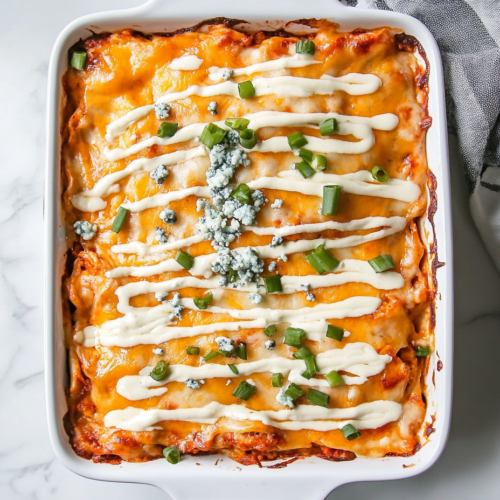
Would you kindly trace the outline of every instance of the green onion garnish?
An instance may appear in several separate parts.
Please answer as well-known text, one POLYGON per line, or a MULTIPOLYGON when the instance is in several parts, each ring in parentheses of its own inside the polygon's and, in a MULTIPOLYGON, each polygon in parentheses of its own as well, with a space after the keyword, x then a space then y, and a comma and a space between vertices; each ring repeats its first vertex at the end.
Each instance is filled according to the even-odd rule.
POLYGON ((336 327, 332 325, 328 325, 327 331, 326 333, 326 337, 339 341, 342 341, 344 336, 344 330, 340 328, 336 327))
POLYGON ((202 297, 196 297, 193 299, 194 303, 198 308, 198 309, 203 310, 207 309, 208 305, 212 302, 213 298, 213 295, 210 291, 209 293, 205 295, 202 297))
POLYGON ((337 214, 340 196, 341 190, 341 186, 337 185, 333 185, 329 186, 324 186, 323 189, 322 212, 321 210, 322 215, 332 216, 337 214))
POLYGON ((277 327, 274 325, 270 325, 264 330, 264 334, 268 337, 270 337, 277 331, 277 327))
POLYGON ((176 133, 178 128, 178 124, 176 123, 164 122, 160 124, 160 125, 157 132, 157 136, 161 138, 170 137, 171 137, 176 133))
POLYGON ((257 388, 255 385, 251 384, 246 381, 242 381, 235 390, 232 395, 237 398, 247 401, 251 396, 257 392, 257 388))
POLYGON ((349 424, 348 424, 343 427, 340 430, 343 435, 346 439, 350 441, 360 437, 361 435, 360 431, 357 430, 353 425, 349 424))
POLYGON ((251 204, 252 201, 251 190, 246 184, 240 184, 233 190, 230 196, 233 198, 237 199, 239 201, 244 204, 251 204))
POLYGON ((320 127, 320 132, 322 136, 329 135, 331 135, 338 132, 338 123, 336 119, 335 118, 331 118, 322 122, 319 127, 320 127))
POLYGON ((282 387, 283 383, 283 374, 279 373, 273 373, 272 376, 271 380, 273 388, 274 387, 282 387))
POLYGON ((307 262, 320 274, 324 274, 325 272, 329 272, 337 268, 340 263, 329 251, 325 249, 323 245, 320 245, 312 252, 306 256, 307 262))
POLYGON ((292 150, 298 149, 305 145, 308 142, 304 135, 300 132, 297 132, 292 134, 287 137, 289 145, 292 150))
POLYGON ((337 371, 333 370, 332 371, 325 375, 325 378, 330 386, 330 387, 334 387, 338 385, 344 384, 344 381, 342 377, 337 371))
POLYGON ((430 355, 430 347, 426 346, 418 346, 415 350, 415 355, 418 357, 426 357, 430 355))
POLYGON ((238 88, 240 97, 244 99, 250 98, 255 96, 255 89, 253 84, 252 81, 246 81, 238 84, 238 88))
POLYGON ((247 347, 246 343, 242 342, 235 348, 235 353, 237 357, 243 360, 247 360, 247 347))
POLYGON ((284 394, 294 400, 298 399, 298 398, 304 394, 304 393, 296 384, 292 383, 291 382, 284 394))
POLYGON ((250 122, 248 119, 244 118, 234 117, 230 117, 225 120, 225 125, 235 130, 240 131, 245 130, 248 126, 250 122))
POLYGON ((307 334, 303 329, 288 327, 285 332, 283 343, 290 346, 299 348, 302 344, 302 340, 307 334))
POLYGON ((315 45, 313 41, 311 40, 301 40, 296 43, 296 53, 301 54, 307 54, 314 55, 315 53, 315 45))
POLYGON ((200 142, 201 142, 211 149, 214 146, 222 141, 226 135, 227 131, 219 127, 213 123, 208 123, 205 127, 200 137, 200 142))
POLYGON ((250 149, 254 148, 257 142, 255 131, 251 129, 247 129, 245 130, 244 130, 239 133, 240 141, 241 145, 246 149, 250 149))
POLYGON ((219 350, 218 352, 225 357, 230 357, 234 354, 231 352, 223 350, 219 350))
POLYGON ((295 169, 299 171, 303 177, 307 179, 308 178, 312 176, 316 173, 307 162, 303 161, 301 162, 295 163, 295 169))
POLYGON ((239 371, 237 367, 235 366, 237 365, 232 364, 228 364, 228 365, 230 369, 234 374, 239 375, 239 371))
POLYGON ((187 346, 186 349, 186 353, 189 355, 199 355, 200 351, 200 348, 196 346, 187 346))
POLYGON ((329 407, 329 402, 330 396, 314 389, 310 389, 306 397, 307 401, 311 403, 312 404, 320 406, 327 408, 329 407))
POLYGON ((70 63, 72 67, 78 70, 83 70, 85 66, 87 55, 86 51, 76 51, 72 54, 70 63))
POLYGON ((375 271, 376 273, 380 273, 390 269, 394 269, 395 265, 394 261, 391 255, 383 254, 368 261, 370 265, 375 271))
POLYGON ((267 293, 282 292, 282 290, 281 275, 277 274, 276 275, 264 277, 265 286, 266 286, 267 293))
POLYGON ((117 215, 115 218, 111 227, 111 230, 116 233, 119 233, 122 228, 129 213, 129 210, 123 207, 119 207, 117 215))
POLYGON ((315 155, 312 161, 311 166, 316 172, 319 172, 325 170, 327 163, 326 157, 322 155, 315 155))
POLYGON ((166 377, 168 373, 168 367, 167 363, 163 360, 160 360, 153 369, 150 373, 151 378, 156 381, 161 381, 166 378, 166 377))
POLYGON ((371 171, 373 178, 379 182, 380 182, 384 183, 388 181, 390 177, 389 172, 383 168, 378 166, 374 166, 371 171))
POLYGON ((309 163, 310 163, 313 161, 314 155, 312 151, 305 149, 301 148, 300 150, 299 148, 299 157, 300 157, 309 163))
POLYGON ((309 379, 317 373, 317 367, 315 361, 314 355, 306 347, 302 347, 293 354, 296 359, 304 360, 306 367, 306 371, 301 373, 302 377, 309 379))
POLYGON ((174 446, 172 446, 163 449, 163 454, 167 461, 172 464, 176 464, 180 462, 181 458, 181 456, 180 452, 178 448, 174 446))
POLYGON ((302 347, 299 349, 293 354, 296 359, 304 360, 305 359, 309 357, 314 357, 314 356, 310 350, 305 347, 302 347))
POLYGON ((179 264, 187 270, 191 269, 193 267, 194 263, 194 258, 190 255, 182 250, 178 250, 175 259, 177 262, 179 264))
POLYGON ((210 361, 216 357, 220 355, 221 354, 217 351, 210 351, 209 354, 204 357, 205 362, 209 362, 210 361))
POLYGON ((237 280, 238 282, 238 273, 232 269, 230 267, 228 277, 230 283, 235 283, 237 280))

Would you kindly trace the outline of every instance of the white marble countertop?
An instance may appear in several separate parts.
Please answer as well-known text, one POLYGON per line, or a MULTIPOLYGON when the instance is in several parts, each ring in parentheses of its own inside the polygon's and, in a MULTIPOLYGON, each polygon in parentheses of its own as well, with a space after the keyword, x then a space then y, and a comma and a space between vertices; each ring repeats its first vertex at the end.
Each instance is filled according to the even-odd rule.
MULTIPOLYGON (((45 417, 43 366, 43 276, 42 253, 43 230, 42 213, 46 76, 50 51, 57 35, 68 22, 81 15, 101 10, 128 7, 141 4, 141 0, 26 0, 22 2, 3 0, 0 5, 0 168, 2 181, 0 187, 0 335, 2 339, 0 353, 0 498, 4 500, 77 500, 118 498, 122 500, 145 498, 152 500, 169 498, 152 486, 102 483, 84 479, 65 469, 54 457, 48 438, 45 417)), ((468 212, 467 192, 455 140, 450 138, 451 149, 455 258, 455 385, 452 429, 447 448, 438 463, 425 474, 408 480, 345 485, 330 495, 329 499, 395 499, 416 500, 440 498, 494 500, 500 496, 500 382, 498 356, 500 349, 500 276, 486 253, 468 212)))

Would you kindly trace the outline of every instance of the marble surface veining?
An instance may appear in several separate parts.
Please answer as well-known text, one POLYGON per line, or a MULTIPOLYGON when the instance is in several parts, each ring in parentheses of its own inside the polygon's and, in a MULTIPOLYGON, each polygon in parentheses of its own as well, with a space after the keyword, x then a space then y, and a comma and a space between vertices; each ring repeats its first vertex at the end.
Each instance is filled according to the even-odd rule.
MULTIPOLYGON (((118 498, 124 500, 140 498, 167 499, 167 495, 151 486, 103 483, 82 478, 65 469, 54 457, 48 438, 45 415, 43 372, 43 274, 42 257, 43 223, 42 215, 46 76, 50 51, 57 35, 66 24, 78 16, 96 11, 140 5, 141 0, 27 0, 23 2, 0 0, 0 338, 0 500, 77 500, 118 498)), ((456 340, 453 420, 450 439, 442 458, 431 470, 415 478, 391 482, 350 484, 340 488, 329 496, 329 500, 363 498, 372 500, 393 499, 417 500, 440 498, 493 500, 498 498, 500 489, 500 379, 497 368, 500 349, 500 277, 483 247, 468 212, 467 193, 455 140, 451 137, 450 142, 454 215, 456 340)))

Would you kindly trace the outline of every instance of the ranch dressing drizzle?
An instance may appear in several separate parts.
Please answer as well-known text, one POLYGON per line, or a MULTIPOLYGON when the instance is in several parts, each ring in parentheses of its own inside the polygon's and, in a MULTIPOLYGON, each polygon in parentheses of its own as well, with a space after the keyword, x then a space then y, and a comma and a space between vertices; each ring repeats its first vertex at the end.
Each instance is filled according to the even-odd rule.
MULTIPOLYGON (((170 365, 167 380, 157 382, 149 376, 155 366, 148 366, 142 369, 138 375, 125 376, 119 379, 116 387, 118 394, 133 402, 164 394, 168 389, 164 385, 173 382, 184 382, 189 379, 196 380, 221 377, 230 378, 266 372, 287 374, 290 381, 301 385, 330 388, 328 382, 324 379, 313 378, 309 379, 302 377, 300 373, 304 370, 304 362, 300 360, 278 357, 272 357, 250 362, 244 362, 237 365, 239 374, 230 373, 226 364, 211 363, 196 367, 180 364, 170 365)), ((319 375, 324 375, 333 370, 348 372, 356 376, 343 376, 345 383, 351 385, 362 385, 372 376, 381 372, 392 359, 390 355, 379 355, 369 343, 359 343, 348 344, 342 349, 334 349, 319 354, 315 357, 319 375)))
POLYGON ((143 409, 130 407, 122 410, 113 410, 104 416, 104 425, 130 431, 148 431, 156 429, 155 424, 166 421, 188 421, 206 424, 215 424, 217 420, 224 417, 230 419, 242 421, 259 421, 264 424, 285 430, 297 430, 308 429, 318 431, 328 431, 338 429, 348 424, 352 424, 357 429, 375 429, 387 424, 398 420, 404 408, 397 402, 379 400, 348 408, 325 408, 314 405, 298 405, 295 409, 255 411, 240 405, 224 405, 214 402, 199 408, 185 408, 172 410, 158 409, 143 409))
MULTIPOLYGON (((248 128, 255 130, 265 127, 291 127, 317 125, 329 118, 336 118, 339 124, 339 135, 354 135, 360 142, 351 142, 332 139, 321 139, 313 136, 311 140, 314 144, 314 149, 311 145, 307 147, 317 152, 352 153, 356 152, 360 153, 368 151, 374 143, 373 129, 388 131, 393 130, 400 121, 396 115, 388 113, 371 117, 362 117, 343 115, 336 113, 294 113, 274 111, 263 111, 244 116, 250 121, 248 128)), ((163 138, 155 136, 143 140, 127 148, 104 149, 104 156, 110 161, 116 161, 137 153, 145 148, 155 145, 163 146, 188 141, 200 136, 207 123, 196 123, 180 128, 173 137, 163 138)), ((277 152, 291 151, 286 137, 276 137, 258 143, 251 151, 267 150, 277 152), (286 145, 278 143, 274 139, 285 139, 286 145)), ((214 123, 225 130, 230 130, 222 120, 214 123)))
MULTIPOLYGON (((328 95, 340 90, 352 95, 362 95, 374 93, 382 84, 381 79, 375 75, 354 73, 338 77, 324 75, 319 79, 314 79, 290 76, 283 76, 271 78, 257 78, 252 81, 256 97, 274 94, 286 97, 309 97, 313 95, 328 95)), ((219 95, 228 95, 239 98, 238 83, 227 81, 209 86, 200 86, 196 85, 190 86, 184 91, 165 94, 155 102, 158 103, 169 103, 187 98, 194 95, 204 97, 211 97, 219 95)), ((137 120, 142 118, 152 111, 154 105, 146 105, 130 111, 120 118, 107 125, 105 138, 109 143, 122 133, 137 120)))
POLYGON ((204 60, 199 58, 195 55, 190 54, 186 54, 182 56, 173 60, 168 66, 171 70, 190 71, 197 70, 203 64, 204 60))

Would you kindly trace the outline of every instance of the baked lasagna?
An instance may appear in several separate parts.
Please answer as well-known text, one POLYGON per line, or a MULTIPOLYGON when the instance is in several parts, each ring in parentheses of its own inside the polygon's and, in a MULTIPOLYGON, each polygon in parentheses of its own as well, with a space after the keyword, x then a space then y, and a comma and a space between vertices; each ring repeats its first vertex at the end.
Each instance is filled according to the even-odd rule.
POLYGON ((340 33, 336 24, 323 20, 308 20, 307 35, 287 32, 246 32, 230 21, 221 19, 168 35, 146 35, 129 30, 90 38, 72 47, 64 80, 62 143, 63 213, 68 245, 66 273, 63 280, 64 311, 70 378, 65 426, 76 454, 96 462, 147 461, 165 456, 170 463, 177 463, 183 455, 223 453, 244 465, 314 456, 335 462, 359 457, 410 456, 422 445, 426 415, 425 378, 433 347, 435 290, 432 248, 428 248, 425 227, 434 203, 433 177, 427 166, 425 136, 431 121, 427 111, 428 89, 425 55, 415 39, 391 27, 340 33))

